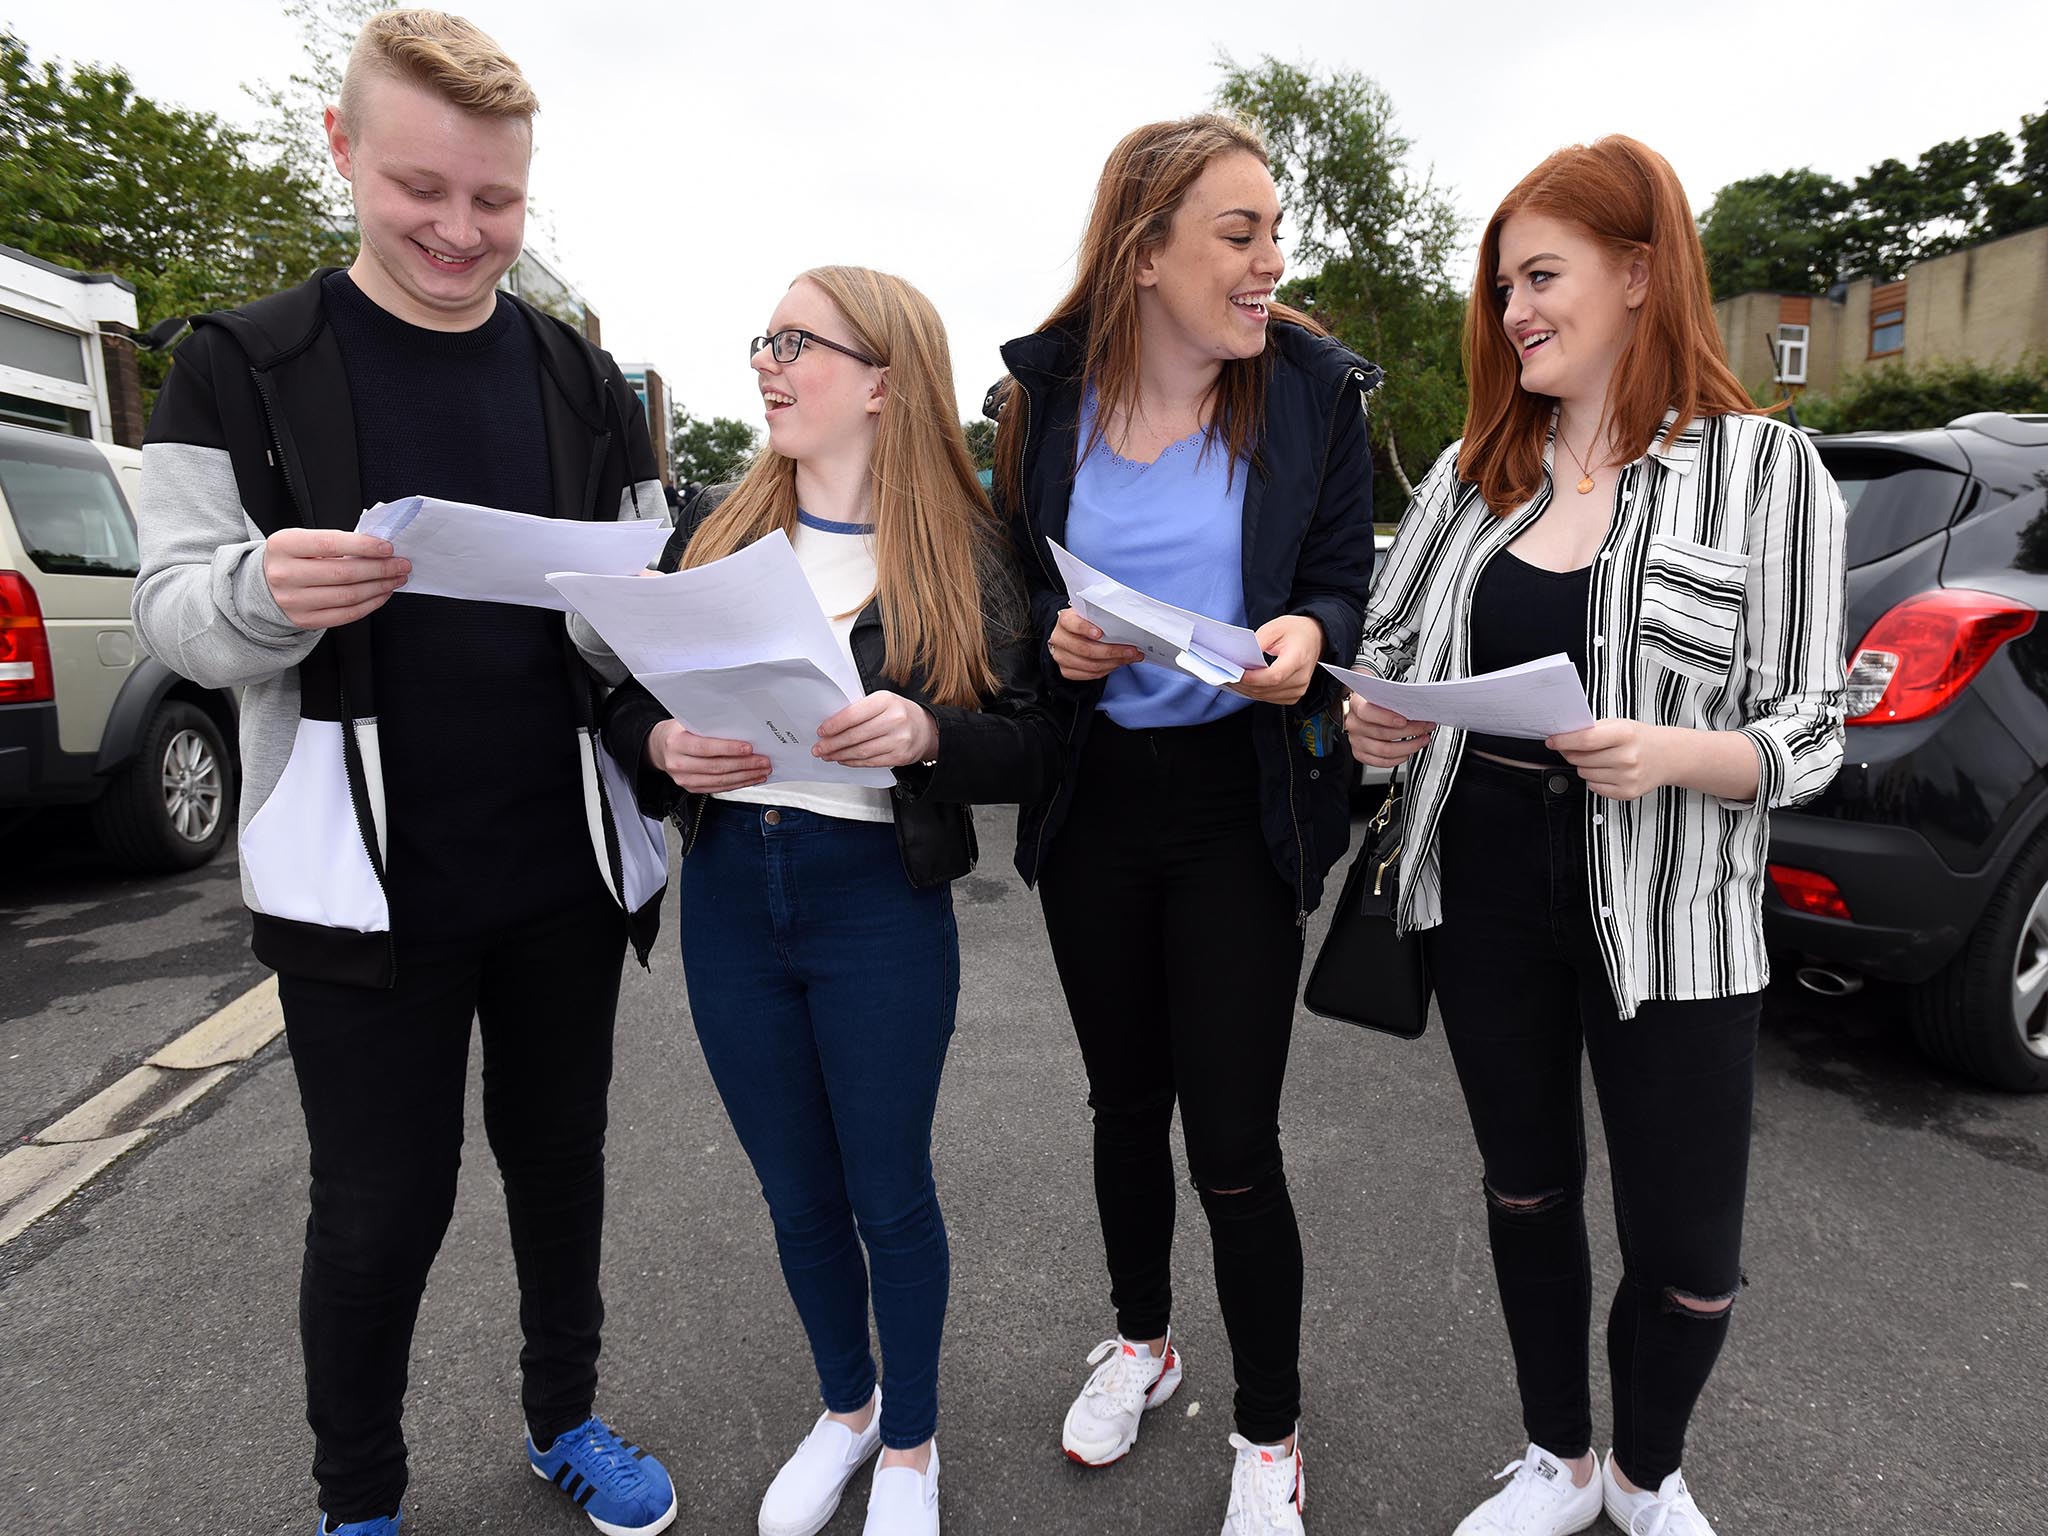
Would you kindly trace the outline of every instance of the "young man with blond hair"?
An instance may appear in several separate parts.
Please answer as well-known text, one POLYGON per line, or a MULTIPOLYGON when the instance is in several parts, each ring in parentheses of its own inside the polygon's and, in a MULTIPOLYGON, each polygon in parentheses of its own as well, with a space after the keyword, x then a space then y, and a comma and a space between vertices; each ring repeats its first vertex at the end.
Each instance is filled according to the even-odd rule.
POLYGON ((603 1308, 598 1285, 607 1104, 619 973, 629 936, 645 960, 661 889, 620 858, 635 812, 591 731, 601 684, 556 612, 399 593, 408 570, 386 542, 352 532, 364 506, 417 494, 575 520, 665 515, 645 421, 614 361, 571 328, 496 290, 521 249, 535 98, 515 63, 471 23, 431 10, 379 14, 363 29, 325 126, 335 166, 352 186, 361 246, 352 264, 240 309, 198 317, 161 395, 148 432, 134 618, 146 647, 178 671, 209 686, 242 685, 241 873, 258 957, 275 968, 311 1149, 311 1201, 299 1306, 323 1531, 395 1536, 409 1472, 401 1419, 410 1344, 424 1285, 453 1211, 472 1018, 481 1026, 486 1130, 504 1182, 518 1279, 528 1463, 607 1532, 651 1536, 674 1521, 676 1498, 667 1472, 593 1413, 603 1308))

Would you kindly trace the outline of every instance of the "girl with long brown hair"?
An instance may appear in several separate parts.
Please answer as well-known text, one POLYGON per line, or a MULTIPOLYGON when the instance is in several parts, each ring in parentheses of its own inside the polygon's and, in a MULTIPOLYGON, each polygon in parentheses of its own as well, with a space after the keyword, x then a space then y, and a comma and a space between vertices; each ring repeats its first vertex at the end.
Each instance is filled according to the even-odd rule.
POLYGON ((1031 802, 1051 792, 1058 733, 1039 698, 1036 660, 1007 551, 958 426, 946 334, 927 299, 903 280, 857 267, 822 267, 798 277, 749 351, 768 422, 768 444, 738 484, 688 502, 660 565, 704 565, 778 529, 785 533, 869 693, 823 723, 814 752, 823 762, 894 770, 889 790, 832 782, 763 783, 770 764, 747 743, 696 737, 635 684, 620 691, 607 719, 610 750, 638 770, 642 810, 672 816, 684 833, 679 885, 682 948, 692 1017, 715 1084, 764 1189, 786 1282, 813 1349, 825 1411, 766 1491, 758 1519, 761 1536, 810 1536, 829 1522, 854 1471, 880 1448, 865 1530, 872 1536, 937 1536, 937 1362, 948 1289, 949 1255, 930 1165, 931 1122, 957 1001, 959 957, 949 883, 974 867, 970 801, 1031 802), (886 1370, 886 1398, 869 1347, 870 1300, 886 1370))
POLYGON ((1723 358, 1699 242, 1681 186, 1666 161, 1619 135, 1552 154, 1509 194, 1486 225, 1466 325, 1468 423, 1418 490, 1369 602, 1359 665, 1385 676, 1438 682, 1566 653, 1577 666, 1597 723, 1541 742, 1439 729, 1351 699, 1348 730, 1360 760, 1390 769, 1411 760, 1399 921, 1425 931, 1430 974, 1482 1159, 1489 1234, 1529 1441, 1457 1536, 1557 1536, 1609 1515, 1629 1536, 1712 1536, 1680 1470, 1686 1427, 1724 1341, 1737 1292, 1761 990, 1768 979, 1760 916, 1770 810, 1817 795, 1837 772, 1842 748, 1844 502, 1805 437, 1754 410, 1723 358), (1593 1454, 1588 1352, 1591 1300, 1580 1051, 1589 1057, 1609 1151, 1624 1272, 1607 1319, 1614 1436, 1603 1464, 1593 1454))
POLYGON ((1087 1069, 1094 1120, 1094 1175, 1117 1324, 1063 1425, 1062 1445, 1075 1462, 1104 1466, 1131 1450, 1143 1412, 1167 1400, 1183 1377, 1169 1266, 1176 1194, 1168 1135, 1178 1100, 1190 1168, 1210 1225, 1217 1287, 1236 1374, 1234 1465, 1225 1536, 1302 1530, 1299 1357, 1303 1255, 1283 1169, 1278 1120, 1306 917, 1348 838, 1347 778, 1336 750, 1338 696, 1316 664, 1353 653, 1371 569, 1370 458, 1362 403, 1379 373, 1274 298, 1282 270, 1279 202, 1260 139, 1233 119, 1203 116, 1139 127, 1115 148, 1101 174, 1072 289, 1037 332, 1003 348, 1011 376, 994 392, 998 501, 1017 545, 1068 746, 1059 794, 1022 815, 1018 868, 1039 885, 1051 944, 1087 1069), (1056 541, 1112 578, 1186 608, 1253 628, 1271 663, 1227 691, 1140 659, 1072 611, 1048 545, 1056 541))

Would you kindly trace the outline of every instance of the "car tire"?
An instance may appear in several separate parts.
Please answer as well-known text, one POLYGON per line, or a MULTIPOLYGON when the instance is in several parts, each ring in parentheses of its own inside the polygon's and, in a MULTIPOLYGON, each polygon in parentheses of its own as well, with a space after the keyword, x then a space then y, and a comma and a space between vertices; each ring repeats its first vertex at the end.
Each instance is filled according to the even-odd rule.
POLYGON ((234 810, 234 767, 217 723, 195 704, 173 699, 161 705, 145 733, 137 757, 115 775, 91 808, 92 826, 103 850, 121 865, 138 872, 160 873, 191 869, 212 860, 226 840, 234 810))
POLYGON ((1908 992, 1908 1020, 1919 1047, 1935 1060, 1981 1083, 2014 1092, 2048 1092, 2048 835, 2027 847, 2002 880, 1961 952, 1936 976, 1908 992))

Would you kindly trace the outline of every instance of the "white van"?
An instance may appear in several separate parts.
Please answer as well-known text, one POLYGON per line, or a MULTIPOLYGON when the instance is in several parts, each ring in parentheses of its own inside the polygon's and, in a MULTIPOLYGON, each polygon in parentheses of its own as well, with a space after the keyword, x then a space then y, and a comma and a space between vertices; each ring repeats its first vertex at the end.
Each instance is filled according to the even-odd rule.
POLYGON ((134 515, 142 470, 141 452, 57 433, 0 423, 0 831, 46 805, 86 804, 99 842, 116 861, 141 872, 191 868, 212 859, 226 839, 234 821, 236 705, 232 692, 198 687, 139 652, 129 614, 138 557, 134 515))

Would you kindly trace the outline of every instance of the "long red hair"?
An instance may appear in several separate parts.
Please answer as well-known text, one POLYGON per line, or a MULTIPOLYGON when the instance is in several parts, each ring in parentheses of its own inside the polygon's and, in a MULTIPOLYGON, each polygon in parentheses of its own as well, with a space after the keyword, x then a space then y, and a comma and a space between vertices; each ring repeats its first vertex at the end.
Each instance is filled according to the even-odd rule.
POLYGON ((1506 513, 1532 499, 1541 484, 1543 454, 1555 400, 1522 390, 1517 350, 1503 329, 1497 289, 1501 227, 1514 214, 1528 210, 1578 224, 1618 263, 1641 259, 1648 269, 1648 289, 1610 383, 1606 411, 1614 448, 1632 459, 1648 450, 1668 409, 1676 411, 1678 428, 1701 416, 1755 411, 1756 407, 1729 367, 1714 315, 1703 250, 1679 180, 1666 159, 1635 139, 1612 134, 1592 144, 1561 148, 1524 177, 1490 216, 1482 241, 1462 338, 1470 397, 1458 468, 1460 479, 1475 484, 1495 513, 1506 513))

